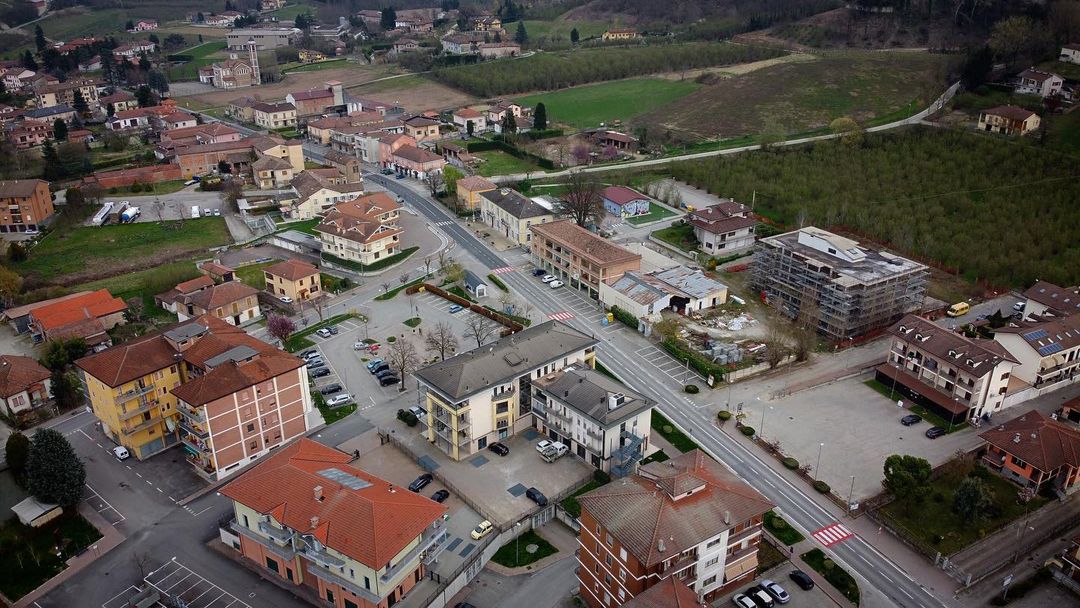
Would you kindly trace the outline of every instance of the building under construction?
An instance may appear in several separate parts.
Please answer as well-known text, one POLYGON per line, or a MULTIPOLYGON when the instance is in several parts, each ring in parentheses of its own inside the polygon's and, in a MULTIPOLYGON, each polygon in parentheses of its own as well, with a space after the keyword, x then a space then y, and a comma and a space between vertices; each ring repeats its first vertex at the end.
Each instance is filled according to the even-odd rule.
POLYGON ((813 227, 802 229, 762 239, 756 243, 751 269, 753 287, 765 302, 792 318, 815 326, 819 333, 836 340, 850 339, 889 325, 908 312, 917 312, 922 306, 929 274, 925 265, 879 250, 871 250, 850 239, 813 227))

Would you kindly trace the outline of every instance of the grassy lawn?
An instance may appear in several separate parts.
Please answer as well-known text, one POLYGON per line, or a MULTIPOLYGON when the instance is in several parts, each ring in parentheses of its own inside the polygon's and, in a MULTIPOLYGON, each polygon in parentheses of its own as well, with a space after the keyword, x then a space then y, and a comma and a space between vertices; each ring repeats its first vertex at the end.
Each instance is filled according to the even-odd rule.
POLYGON ((366 95, 391 91, 397 91, 410 89, 419 87, 430 83, 431 81, 419 75, 408 75, 394 78, 389 78, 357 86, 354 90, 358 95, 366 95))
POLYGON ((1043 119, 1048 121, 1048 140, 1051 146, 1064 152, 1075 155, 1080 153, 1080 112, 1073 111, 1067 114, 1056 115, 1043 119))
POLYGON ((757 571, 759 577, 778 565, 788 561, 788 556, 779 550, 769 541, 763 539, 758 545, 758 566, 757 571))
POLYGON ((649 213, 642 215, 624 218, 624 221, 633 225, 640 225, 661 220, 665 218, 676 216, 676 213, 664 207, 654 204, 650 204, 650 209, 649 213))
POLYGON ((284 223, 278 223, 279 229, 275 232, 283 232, 289 230, 298 230, 296 231, 318 236, 314 229, 321 221, 320 217, 315 219, 284 223))
POLYGON ((830 559, 819 549, 814 549, 801 555, 803 561, 821 575, 850 601, 857 606, 860 601, 860 595, 857 583, 853 577, 842 568, 830 559))
POLYGON ((789 546, 793 546, 805 538, 799 531, 790 526, 790 524, 780 516, 770 510, 764 514, 764 527, 775 537, 781 542, 789 546))
POLYGON ((1080 80, 1080 65, 1053 60, 1042 63, 1038 67, 1038 69, 1058 74, 1064 78, 1070 80, 1080 80))
POLYGON ((297 15, 309 12, 316 17, 318 16, 318 7, 302 2, 287 5, 282 8, 272 12, 270 14, 276 16, 279 20, 288 21, 294 20, 297 15))
POLYGON ((518 158, 500 150, 491 150, 472 153, 485 161, 479 165, 479 175, 488 176, 535 172, 543 172, 540 167, 526 160, 518 158))
POLYGON ((100 533, 82 517, 76 514, 66 515, 37 529, 24 526, 13 516, 0 527, 0 582, 0 589, 6 597, 15 600, 27 594, 66 568, 66 560, 87 548, 101 537, 100 533))
POLYGON ((236 272, 241 281, 249 286, 259 290, 265 289, 265 277, 263 270, 267 267, 277 263, 281 260, 274 260, 266 262, 238 267, 236 272))
POLYGON ((571 45, 570 37, 571 31, 576 28, 578 30, 580 41, 595 37, 598 38, 607 30, 614 26, 609 22, 600 21, 558 20, 527 20, 524 22, 528 36, 528 45, 543 48, 556 47, 567 47, 571 45))
POLYGON ((422 320, 420 317, 413 317, 402 322, 406 325, 411 328, 415 328, 421 324, 422 320))
POLYGON ((640 465, 644 465, 653 462, 663 462, 668 460, 671 458, 662 449, 655 452, 649 456, 641 460, 640 465))
POLYGON ((699 447, 696 443, 671 424, 659 411, 654 409, 652 412, 651 425, 652 429, 658 433, 674 447, 684 453, 690 451, 699 447))
POLYGON ((327 426, 346 417, 356 411, 357 407, 356 403, 348 403, 344 405, 332 408, 326 405, 324 396, 316 391, 312 391, 312 398, 314 403, 319 410, 327 426))
POLYGON ((517 538, 508 542, 499 549, 491 560, 505 567, 517 567, 526 566, 558 552, 556 548, 534 531, 531 530, 522 534, 517 538), (529 545, 536 545, 537 549, 534 553, 530 553, 525 549, 529 545))
POLYGON ((652 236, 686 252, 693 253, 696 249, 698 242, 694 235, 693 226, 686 224, 682 224, 677 226, 670 226, 653 232, 652 236))
POLYGON ((323 253, 323 259, 335 264, 341 265, 359 272, 370 272, 382 269, 403 261, 419 250, 419 247, 409 247, 395 254, 378 260, 370 264, 363 264, 353 261, 338 258, 329 254, 323 253))
POLYGON ((314 63, 302 64, 282 69, 282 73, 303 72, 309 72, 338 67, 345 67, 346 58, 336 58, 314 63))
POLYGON ((601 122, 610 124, 614 120, 625 121, 694 93, 701 86, 691 81, 675 81, 652 78, 638 78, 584 86, 519 98, 518 103, 531 106, 543 101, 547 109, 549 123, 561 123, 577 128, 598 127, 601 122))
POLYGON ((172 194, 181 190, 185 187, 185 180, 171 180, 169 181, 159 182, 151 184, 144 184, 140 192, 134 194, 143 196, 150 195, 172 194))
POLYGON ((929 551, 939 551, 944 555, 952 555, 988 534, 1005 526, 1028 513, 1036 511, 1048 501, 1039 495, 1025 505, 1018 502, 1017 497, 1019 487, 1011 482, 982 468, 983 473, 980 477, 993 496, 995 512, 978 524, 963 520, 952 508, 954 491, 963 478, 963 472, 950 472, 931 482, 928 496, 917 505, 914 499, 897 500, 881 508, 879 512, 916 539, 929 551))
POLYGON ((144 306, 144 315, 163 320, 175 320, 175 315, 157 306, 153 299, 154 295, 167 291, 179 283, 196 277, 200 274, 193 260, 187 260, 160 265, 150 269, 128 273, 75 286, 72 290, 89 290, 108 289, 111 294, 126 301, 134 297, 142 298, 144 306))
POLYGON ((351 288, 354 284, 349 278, 343 278, 324 273, 320 273, 320 279, 323 290, 335 294, 351 288))
POLYGON ((80 227, 67 232, 56 231, 46 236, 32 252, 28 259, 15 265, 15 270, 25 276, 33 275, 43 280, 55 280, 87 273, 98 274, 120 274, 120 270, 143 270, 157 265, 161 261, 187 254, 194 256, 205 252, 209 247, 230 243, 230 237, 223 218, 185 219, 182 229, 175 229, 176 224, 172 222, 161 224, 152 222, 96 227, 80 227))
MULTIPOLYGON (((946 429, 950 433, 959 431, 969 427, 965 424, 959 424, 953 425, 935 413, 920 405, 908 403, 910 412, 918 415, 933 426, 939 426, 946 429)), ((893 401, 902 396, 893 391, 886 385, 876 380, 869 380, 864 382, 865 385, 893 401)))
POLYGON ((170 78, 176 80, 190 80, 197 79, 199 68, 208 66, 215 62, 226 58, 224 51, 227 45, 225 41, 217 40, 199 45, 185 51, 181 51, 173 54, 192 56, 192 61, 170 68, 169 73, 170 78))

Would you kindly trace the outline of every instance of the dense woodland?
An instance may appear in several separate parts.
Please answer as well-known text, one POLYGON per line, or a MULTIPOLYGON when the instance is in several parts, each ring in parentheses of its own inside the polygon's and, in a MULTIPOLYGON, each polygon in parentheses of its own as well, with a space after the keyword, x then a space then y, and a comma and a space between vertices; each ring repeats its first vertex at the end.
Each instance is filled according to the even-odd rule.
POLYGON ((756 211, 785 226, 814 225, 837 228, 861 234, 921 260, 936 260, 972 279, 984 280, 995 286, 1024 287, 1039 278, 1068 286, 1080 282, 1080 183, 1075 157, 1039 148, 1033 143, 1007 140, 965 132, 922 129, 893 134, 867 136, 860 145, 831 141, 792 149, 763 151, 695 162, 672 163, 671 175, 717 194, 749 202, 756 190, 756 211))
POLYGON ((539 54, 520 59, 485 62, 471 65, 436 69, 435 76, 440 81, 478 96, 485 97, 541 90, 554 90, 588 83, 626 78, 648 74, 679 71, 705 67, 735 64, 776 57, 786 53, 778 49, 728 44, 691 43, 642 46, 637 47, 585 49, 563 54, 539 54))

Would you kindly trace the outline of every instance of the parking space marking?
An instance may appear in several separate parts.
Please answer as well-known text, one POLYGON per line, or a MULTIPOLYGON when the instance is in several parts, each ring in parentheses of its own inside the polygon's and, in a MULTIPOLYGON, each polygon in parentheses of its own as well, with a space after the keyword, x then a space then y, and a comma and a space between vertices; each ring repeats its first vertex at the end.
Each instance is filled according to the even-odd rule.
POLYGON ((129 604, 128 600, 139 593, 140 591, 137 586, 131 585, 126 589, 117 594, 102 604, 102 608, 128 608, 129 604))
POLYGON ((237 608, 252 608, 251 606, 177 561, 175 557, 160 568, 150 573, 144 580, 164 595, 180 600, 186 608, 225 608, 233 606, 237 608), (178 586, 185 583, 189 584, 181 590, 175 590, 178 586))
MULTIPOLYGON (((116 515, 119 519, 110 522, 113 526, 127 519, 106 500, 88 484, 84 484, 91 494, 84 499, 100 514, 105 517, 109 511, 116 515)), ((107 521, 113 518, 106 517, 107 521)))
POLYGON ((846 540, 853 536, 852 532, 838 522, 817 530, 811 535, 825 547, 830 547, 846 540))
POLYGON ((696 372, 688 368, 686 364, 677 360, 664 351, 652 345, 638 349, 635 353, 642 359, 646 361, 659 371, 673 380, 681 384, 685 384, 689 381, 699 377, 696 372))

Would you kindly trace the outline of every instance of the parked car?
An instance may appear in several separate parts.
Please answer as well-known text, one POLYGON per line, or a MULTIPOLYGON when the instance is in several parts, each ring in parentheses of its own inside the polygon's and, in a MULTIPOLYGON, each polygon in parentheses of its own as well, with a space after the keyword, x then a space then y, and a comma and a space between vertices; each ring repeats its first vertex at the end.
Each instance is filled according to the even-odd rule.
POLYGON ((925 432, 925 436, 930 439, 935 439, 944 435, 947 434, 947 430, 945 428, 937 426, 933 426, 925 432))
POLYGON ((749 598, 745 595, 741 593, 738 593, 733 596, 732 600, 733 604, 740 608, 757 608, 755 603, 749 598))
POLYGON ((779 584, 769 579, 760 579, 758 586, 774 599, 777 602, 781 604, 787 604, 790 600, 790 596, 779 584))
POLYGON ((213 210, 213 215, 216 217, 220 217, 221 215, 221 211, 219 208, 213 210))
POLYGON ((475 608, 477 607, 467 602, 460 602, 455 605, 455 608, 475 608))
POLYGON ((1026 302, 1017 302, 1012 307, 1014 311, 1018 312, 1022 312, 1024 311, 1026 302))
POLYGON ((406 178, 406 175, 403 173, 399 173, 396 175, 396 179, 400 180, 406 178))
POLYGON ((368 350, 368 344, 362 341, 358 341, 353 343, 353 350, 357 351, 364 350, 368 350))
POLYGON ((326 405, 332 407, 343 405, 351 401, 351 396, 347 393, 343 393, 334 396, 326 400, 326 405))
POLYGON ((546 439, 539 441, 536 447, 536 451, 543 453, 547 448, 553 444, 553 441, 546 439))
POLYGON ((758 608, 774 608, 774 602, 772 597, 758 587, 754 587, 747 590, 745 594, 756 604, 758 608))
POLYGON ((380 344, 376 343, 374 343, 369 345, 368 350, 371 354, 375 354, 380 348, 380 344))
POLYGON ((315 369, 309 374, 311 378, 319 378, 328 376, 332 374, 331 370, 326 367, 320 367, 322 368, 315 369))
POLYGON ((378 372, 374 375, 377 379, 381 379, 386 376, 395 374, 394 370, 388 368, 378 372))
POLYGON ((336 326, 331 326, 327 328, 330 334, 333 335, 338 335, 340 329, 336 326))
POLYGON ((912 414, 902 417, 901 422, 904 426, 911 426, 918 423, 922 420, 921 416, 912 414))
POLYGON ((491 451, 501 456, 507 456, 510 452, 509 448, 505 445, 500 442, 496 442, 489 445, 488 448, 491 451))
POLYGON ((203 217, 210 217, 212 214, 212 210, 208 208, 203 208, 203 217))
POLYGON ((802 590, 809 590, 813 589, 815 585, 811 577, 801 570, 796 569, 789 573, 789 578, 797 584, 802 590))
POLYGON ((449 307, 448 312, 452 314, 456 313, 462 310, 463 308, 461 305, 457 304, 453 304, 449 307))
POLYGON ((544 275, 547 274, 545 270, 541 268, 537 268, 532 271, 532 275, 535 277, 539 277, 544 275))
POLYGON ((299 353, 299 357, 306 360, 314 356, 319 354, 319 349, 309 349, 299 353))
POLYGON ((380 372, 390 369, 388 364, 384 362, 380 362, 377 366, 368 369, 370 372, 377 377, 380 372))
POLYGON ((367 369, 370 371, 384 363, 383 359, 374 359, 366 364, 367 369))
POLYGON ((419 492, 433 480, 432 474, 428 473, 423 473, 412 482, 409 484, 408 489, 413 492, 419 492))
POLYGON ((434 501, 438 503, 443 503, 449 496, 449 492, 444 489, 440 489, 433 493, 430 498, 434 501))
POLYGON ((329 329, 325 328, 319 328, 315 333, 319 336, 325 338, 327 338, 331 336, 331 332, 329 329))
POLYGON ((475 540, 479 540, 492 532, 494 528, 492 522, 485 520, 479 523, 470 533, 471 538, 475 540))
POLYGON ((384 175, 390 175, 394 173, 395 172, 391 169, 387 168, 380 169, 380 173, 384 175))
POLYGON ((563 281, 557 280, 555 280, 548 283, 549 287, 553 289, 560 288, 565 285, 563 281))
POLYGON ((325 367, 326 365, 325 361, 320 358, 312 358, 307 361, 306 367, 310 370, 312 370, 316 368, 325 367))
POLYGON ((426 416, 426 411, 422 408, 418 406, 413 406, 409 408, 408 407, 408 411, 418 418, 418 419, 426 416))
POLYGON ((544 283, 549 283, 557 279, 558 278, 553 275, 549 274, 545 274, 540 280, 544 283))
POLYGON ((320 388, 319 390, 320 394, 325 395, 330 395, 342 391, 343 389, 342 385, 336 383, 330 384, 320 388))
POLYGON ((534 487, 529 487, 526 491, 525 495, 539 506, 543 507, 548 505, 548 500, 544 494, 534 487))
POLYGON ((289 304, 293 302, 292 298, 287 296, 281 296, 277 299, 283 303, 289 304))
POLYGON ((123 446, 116 446, 112 450, 116 458, 121 461, 128 459, 130 455, 129 451, 123 446))
POLYGON ((400 378, 394 375, 388 375, 382 377, 378 379, 380 386, 384 387, 400 383, 400 378))

